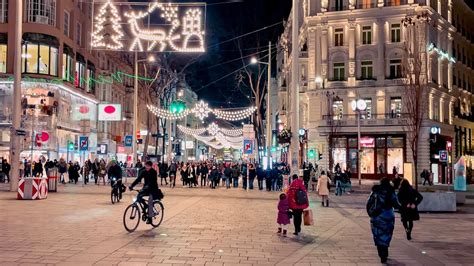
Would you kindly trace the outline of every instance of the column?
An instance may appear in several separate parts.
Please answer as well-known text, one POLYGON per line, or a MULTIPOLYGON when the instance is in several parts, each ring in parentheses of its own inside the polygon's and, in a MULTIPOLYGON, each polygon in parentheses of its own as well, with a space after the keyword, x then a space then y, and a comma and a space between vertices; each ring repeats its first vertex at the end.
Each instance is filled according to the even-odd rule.
POLYGON ((385 35, 385 22, 382 18, 377 21, 377 49, 378 55, 376 68, 377 70, 377 82, 382 85, 385 79, 385 48, 384 50, 386 40, 385 35))
POLYGON ((293 0, 292 17, 292 52, 291 56, 292 60, 291 73, 291 87, 290 91, 291 95, 291 124, 292 138, 290 148, 290 159, 291 174, 299 174, 299 140, 298 131, 300 126, 299 119, 299 62, 299 48, 298 44, 299 40, 299 0, 293 0))
MULTIPOLYGON (((453 82, 453 63, 450 61, 448 61, 448 78, 447 76, 448 84, 447 82, 448 90, 450 91, 452 90, 453 82)), ((451 33, 448 33, 448 54, 451 56, 449 57, 453 57, 452 50, 453 38, 451 35, 451 33)))
POLYGON ((315 44, 315 53, 316 51, 315 60, 315 75, 321 77, 322 77, 322 52, 321 54, 322 48, 322 28, 319 26, 318 26, 316 31, 315 44))
POLYGON ((325 24, 323 24, 322 32, 321 45, 321 67, 320 69, 321 75, 324 81, 326 81, 328 76, 327 70, 328 66, 328 26, 326 22, 325 24))

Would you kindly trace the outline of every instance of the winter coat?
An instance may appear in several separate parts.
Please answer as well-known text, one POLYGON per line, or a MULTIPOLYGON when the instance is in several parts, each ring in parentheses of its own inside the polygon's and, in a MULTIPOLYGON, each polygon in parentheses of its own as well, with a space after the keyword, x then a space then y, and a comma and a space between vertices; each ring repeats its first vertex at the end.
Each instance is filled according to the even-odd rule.
POLYGON ((371 225, 371 229, 373 236, 374 242, 376 246, 384 246, 389 247, 391 241, 393 233, 395 221, 394 208, 399 208, 399 204, 394 190, 391 186, 385 187, 379 185, 375 185, 372 189, 372 193, 377 193, 379 202, 383 206, 383 210, 378 216, 371 217, 370 221, 371 225))
POLYGON ((316 190, 319 196, 327 196, 329 195, 329 191, 328 186, 329 179, 327 175, 321 175, 318 180, 317 185, 317 186, 316 190))
POLYGON ((290 224, 290 219, 288 213, 289 207, 289 203, 288 198, 284 198, 286 199, 281 199, 278 204, 278 209, 277 224, 284 224, 282 225, 290 224))
POLYGON ((400 209, 399 209, 401 216, 402 221, 416 221, 420 219, 419 213, 417 207, 421 202, 423 200, 423 196, 416 190, 411 187, 403 190, 399 190, 398 195, 398 200, 400 204, 400 209), (408 205, 412 205, 410 204, 415 204, 415 208, 410 208, 406 206, 408 205))
MULTIPOLYGON (((302 190, 307 194, 307 191, 305 186, 303 180, 300 179, 296 179, 291 183, 287 193, 287 197, 289 202, 289 205, 290 209, 297 210, 301 210, 305 209, 309 207, 309 202, 308 202, 307 203, 302 205, 298 205, 296 202, 296 192, 301 189, 302 190)), ((307 195, 308 200, 309 201, 309 197, 307 195)))

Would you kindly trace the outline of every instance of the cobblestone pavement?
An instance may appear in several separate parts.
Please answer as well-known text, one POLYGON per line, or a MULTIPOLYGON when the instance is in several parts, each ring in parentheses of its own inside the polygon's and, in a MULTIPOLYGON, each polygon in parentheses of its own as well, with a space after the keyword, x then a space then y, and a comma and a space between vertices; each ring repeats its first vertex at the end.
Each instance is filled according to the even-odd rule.
MULTIPOLYGON (((0 192, 0 265, 39 265, 44 264, 75 265, 165 265, 175 264, 210 265, 377 265, 379 261, 373 243, 364 204, 367 195, 359 193, 331 198, 330 208, 322 208, 317 197, 313 196, 311 206, 315 216, 315 226, 303 227, 303 235, 297 238, 292 235, 286 238, 276 235, 276 208, 278 193, 220 189, 215 190, 196 188, 165 189, 165 219, 159 228, 153 230, 142 222, 135 233, 127 234, 122 224, 123 211, 135 194, 127 192, 122 202, 115 205, 110 204, 110 187, 68 185, 59 188, 59 193, 51 193, 46 201, 20 201, 14 199, 15 194, 8 192, 0 192)), ((415 225, 413 242, 407 241, 398 218, 391 248, 389 264, 398 265, 474 265, 474 242, 471 234, 474 229, 474 215, 464 213, 444 214, 422 214, 422 220, 415 225)))

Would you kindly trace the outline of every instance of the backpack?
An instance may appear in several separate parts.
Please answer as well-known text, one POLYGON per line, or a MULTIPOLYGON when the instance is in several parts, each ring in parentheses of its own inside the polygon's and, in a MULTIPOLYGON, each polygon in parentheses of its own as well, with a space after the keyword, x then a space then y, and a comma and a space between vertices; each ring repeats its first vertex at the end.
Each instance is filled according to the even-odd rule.
POLYGON ((307 195, 305 191, 301 189, 298 189, 295 194, 295 201, 297 205, 304 205, 308 203, 308 200, 307 195))
POLYGON ((369 217, 375 217, 381 214, 383 210, 382 201, 378 192, 372 192, 369 196, 366 206, 366 210, 369 217))

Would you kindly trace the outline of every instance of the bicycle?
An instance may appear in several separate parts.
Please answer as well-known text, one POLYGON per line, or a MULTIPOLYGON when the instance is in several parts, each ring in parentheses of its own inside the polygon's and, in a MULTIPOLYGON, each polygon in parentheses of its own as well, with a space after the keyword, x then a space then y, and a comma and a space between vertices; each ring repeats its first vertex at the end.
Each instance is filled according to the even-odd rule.
MULTIPOLYGON (((148 217, 148 201, 143 198, 137 198, 139 197, 133 199, 133 202, 125 209, 123 219, 123 223, 126 230, 131 233, 135 231, 139 224, 140 220, 147 221, 148 217), (126 222, 132 222, 129 224, 126 222)), ((159 199, 154 200, 153 209, 154 216, 152 217, 151 224, 152 227, 157 228, 162 222, 164 215, 164 208, 162 203, 159 199)), ((141 191, 133 189, 133 191, 139 192, 141 191)))
POLYGON ((113 182, 111 193, 111 200, 112 204, 114 204, 120 202, 121 197, 121 193, 122 192, 118 191, 122 189, 122 184, 121 179, 118 179, 118 181, 115 177, 113 178, 112 178, 111 182, 113 182))

